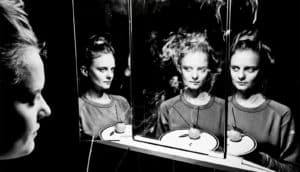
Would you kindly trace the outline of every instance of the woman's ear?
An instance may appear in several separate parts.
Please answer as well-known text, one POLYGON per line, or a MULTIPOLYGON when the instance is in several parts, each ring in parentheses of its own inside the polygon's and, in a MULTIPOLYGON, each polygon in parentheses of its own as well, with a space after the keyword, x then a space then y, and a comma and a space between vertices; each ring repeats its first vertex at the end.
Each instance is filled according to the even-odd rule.
POLYGON ((83 76, 88 77, 88 72, 86 66, 81 66, 80 70, 83 76))

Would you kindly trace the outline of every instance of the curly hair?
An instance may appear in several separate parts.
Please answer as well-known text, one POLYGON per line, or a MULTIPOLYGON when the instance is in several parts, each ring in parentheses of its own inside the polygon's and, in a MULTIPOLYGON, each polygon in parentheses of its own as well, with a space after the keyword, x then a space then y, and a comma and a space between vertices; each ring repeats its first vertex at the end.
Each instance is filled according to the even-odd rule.
POLYGON ((207 35, 205 31, 204 33, 198 32, 187 32, 184 30, 179 30, 178 32, 174 33, 172 32, 168 38, 167 37, 166 42, 162 49, 162 52, 160 56, 162 63, 167 63, 171 60, 178 70, 179 68, 182 60, 187 54, 195 52, 202 52, 206 54, 208 58, 208 66, 210 70, 210 78, 208 78, 210 82, 210 90, 214 84, 216 80, 216 78, 221 72, 221 66, 222 62, 221 61, 215 54, 214 50, 208 41, 207 35))

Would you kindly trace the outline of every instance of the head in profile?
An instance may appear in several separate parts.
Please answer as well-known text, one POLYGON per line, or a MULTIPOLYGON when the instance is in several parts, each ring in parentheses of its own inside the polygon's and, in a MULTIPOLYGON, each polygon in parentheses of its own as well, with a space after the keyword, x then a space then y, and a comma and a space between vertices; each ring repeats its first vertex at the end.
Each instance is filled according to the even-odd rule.
POLYGON ((114 49, 109 41, 105 37, 98 35, 94 35, 89 38, 88 43, 86 47, 85 56, 83 60, 83 63, 80 69, 85 81, 85 92, 92 96, 95 92, 97 96, 106 92, 110 89, 112 82, 114 78, 114 70, 116 65, 114 55, 114 49))
POLYGON ((184 86, 185 94, 193 97, 205 92, 209 93, 213 86, 217 76, 220 71, 219 65, 220 61, 215 57, 213 48, 212 48, 207 39, 206 33, 195 32, 187 33, 183 31, 169 37, 166 44, 164 45, 161 57, 162 57, 162 61, 168 62, 166 61, 172 60, 181 76, 182 81, 184 86))
POLYGON ((83 77, 82 84, 84 84, 82 90, 79 100, 79 108, 80 122, 79 120, 81 138, 85 138, 85 136, 89 136, 98 137, 100 132, 108 127, 115 125, 116 127, 116 132, 124 132, 125 124, 129 123, 130 113, 130 105, 124 97, 117 95, 110 94, 110 88, 114 78, 114 73, 116 65, 114 56, 115 52, 113 47, 107 38, 101 35, 94 35, 88 39, 85 51, 85 55, 83 58, 83 62, 80 68, 83 77))
POLYGON ((44 71, 44 66, 40 54, 40 49, 38 45, 38 41, 26 17, 26 14, 23 10, 23 1, 1 0, 0 3, 0 73, 0 159, 11 159, 21 157, 29 154, 34 150, 35 144, 34 140, 37 135, 40 125, 39 121, 43 118, 50 115, 51 112, 49 107, 42 95, 42 91, 44 87, 45 80, 44 71))

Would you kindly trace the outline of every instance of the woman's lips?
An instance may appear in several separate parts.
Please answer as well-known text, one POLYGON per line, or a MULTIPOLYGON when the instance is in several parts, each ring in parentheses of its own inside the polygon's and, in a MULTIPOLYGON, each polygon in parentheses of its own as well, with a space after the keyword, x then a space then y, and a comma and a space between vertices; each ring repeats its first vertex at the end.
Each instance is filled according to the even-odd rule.
POLYGON ((36 128, 33 132, 33 134, 35 137, 38 133, 38 131, 40 127, 38 124, 36 128))
POLYGON ((111 81, 104 81, 105 84, 111 84, 111 81))
POLYGON ((242 86, 247 85, 247 82, 236 82, 237 84, 242 86))

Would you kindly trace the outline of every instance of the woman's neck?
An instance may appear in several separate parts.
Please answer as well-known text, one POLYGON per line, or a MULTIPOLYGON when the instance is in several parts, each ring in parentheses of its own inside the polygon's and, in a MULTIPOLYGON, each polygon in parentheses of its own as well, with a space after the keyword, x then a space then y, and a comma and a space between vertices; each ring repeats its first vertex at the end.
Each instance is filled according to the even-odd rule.
POLYGON ((97 103, 103 104, 107 104, 110 103, 111 99, 105 92, 101 91, 90 90, 88 91, 84 94, 84 97, 90 101, 97 103))
POLYGON ((183 95, 187 102, 188 102, 194 105, 203 105, 207 104, 210 100, 211 96, 206 92, 202 92, 190 90, 186 89, 185 91, 184 89, 183 95))
POLYGON ((238 91, 235 95, 236 102, 242 106, 245 107, 250 108, 254 108, 259 106, 265 102, 266 100, 266 98, 262 95, 264 94, 258 93, 257 93, 247 96, 239 92, 238 91))

